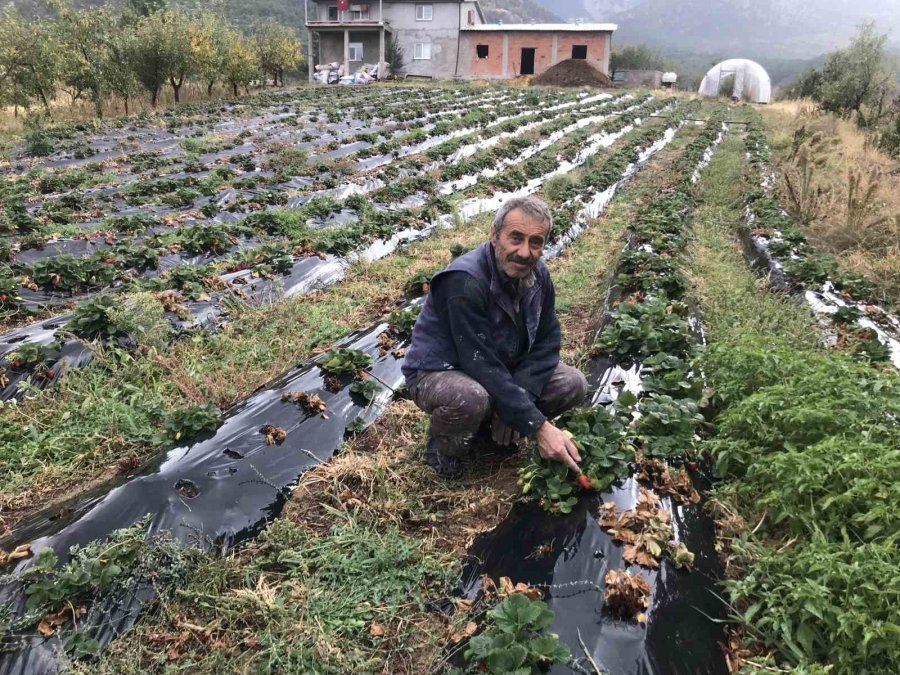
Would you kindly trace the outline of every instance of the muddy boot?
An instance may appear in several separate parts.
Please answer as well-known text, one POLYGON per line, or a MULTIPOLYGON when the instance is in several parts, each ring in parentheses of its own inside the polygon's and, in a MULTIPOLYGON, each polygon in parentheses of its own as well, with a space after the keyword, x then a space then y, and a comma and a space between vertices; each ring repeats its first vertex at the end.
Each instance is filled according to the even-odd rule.
POLYGON ((470 453, 471 438, 443 436, 434 436, 430 432, 426 448, 425 459, 429 466, 441 477, 447 479, 459 479, 466 471, 466 461, 470 453))

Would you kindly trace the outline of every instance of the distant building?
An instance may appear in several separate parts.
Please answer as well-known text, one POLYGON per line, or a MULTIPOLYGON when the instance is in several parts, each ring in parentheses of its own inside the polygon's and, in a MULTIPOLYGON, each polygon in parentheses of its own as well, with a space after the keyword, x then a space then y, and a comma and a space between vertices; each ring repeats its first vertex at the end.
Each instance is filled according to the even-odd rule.
POLYGON ((614 24, 586 23, 554 23, 550 24, 483 24, 463 27, 461 33, 461 61, 467 68, 461 75, 468 79, 503 79, 525 75, 539 75, 560 61, 572 58, 585 60, 596 69, 608 76, 612 34, 618 27, 614 24))
POLYGON ((315 53, 310 39, 310 77, 314 65, 336 62, 345 66, 344 73, 352 73, 362 65, 384 62, 390 41, 396 41, 404 52, 404 71, 407 75, 443 79, 503 79, 526 75, 538 75, 559 61, 570 58, 583 59, 608 76, 612 34, 616 29, 616 24, 485 24, 483 14, 477 0, 440 0, 433 2, 385 0, 372 4, 346 4, 346 10, 339 9, 338 0, 315 0, 315 14, 305 22, 310 33, 317 37, 318 47, 315 53))

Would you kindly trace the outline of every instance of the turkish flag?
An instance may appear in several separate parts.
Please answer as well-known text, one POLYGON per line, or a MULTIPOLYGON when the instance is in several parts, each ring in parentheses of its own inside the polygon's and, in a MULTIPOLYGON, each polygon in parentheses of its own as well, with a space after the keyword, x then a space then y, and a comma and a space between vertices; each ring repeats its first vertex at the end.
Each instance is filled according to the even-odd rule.
POLYGON ((342 12, 348 10, 350 5, 349 0, 337 0, 337 9, 342 12))

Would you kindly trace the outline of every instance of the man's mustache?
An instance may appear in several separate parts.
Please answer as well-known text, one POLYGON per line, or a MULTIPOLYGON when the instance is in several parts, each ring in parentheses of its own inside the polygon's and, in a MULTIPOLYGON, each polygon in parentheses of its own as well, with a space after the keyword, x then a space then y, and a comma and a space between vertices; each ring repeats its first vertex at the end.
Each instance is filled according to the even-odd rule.
POLYGON ((521 264, 530 265, 534 263, 534 258, 528 257, 530 258, 522 258, 516 255, 512 254, 507 257, 508 262, 512 262, 521 264))

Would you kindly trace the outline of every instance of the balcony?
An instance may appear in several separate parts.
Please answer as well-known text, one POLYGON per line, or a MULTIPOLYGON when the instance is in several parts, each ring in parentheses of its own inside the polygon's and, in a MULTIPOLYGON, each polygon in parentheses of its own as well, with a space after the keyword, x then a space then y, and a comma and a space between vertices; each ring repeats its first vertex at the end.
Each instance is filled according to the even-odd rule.
POLYGON ((317 30, 330 29, 349 29, 353 30, 368 29, 379 29, 383 26, 387 31, 391 31, 390 24, 386 21, 382 22, 375 18, 364 18, 352 19, 348 18, 345 20, 308 20, 305 25, 309 29, 317 30))

